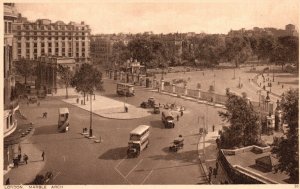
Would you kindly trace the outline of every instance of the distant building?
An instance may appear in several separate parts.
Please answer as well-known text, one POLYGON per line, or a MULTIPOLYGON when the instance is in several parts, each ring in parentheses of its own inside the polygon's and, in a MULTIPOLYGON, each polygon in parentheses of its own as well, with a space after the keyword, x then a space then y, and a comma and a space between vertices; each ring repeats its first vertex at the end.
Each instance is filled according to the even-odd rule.
POLYGON ((296 26, 291 24, 289 24, 285 26, 285 29, 288 35, 291 36, 298 36, 298 33, 296 29, 296 26))
POLYGON ((4 77, 4 112, 3 127, 4 137, 8 136, 15 131, 17 125, 17 121, 15 115, 16 109, 17 111, 19 107, 18 103, 18 99, 15 94, 15 78, 13 60, 13 39, 12 26, 17 18, 17 12, 15 8, 14 3, 4 3, 4 45, 3 64, 4 71, 3 69, 4 77))
POLYGON ((90 43, 89 39, 91 30, 90 30, 89 26, 82 22, 80 24, 73 22, 66 24, 62 21, 58 21, 53 23, 48 19, 39 19, 33 22, 28 21, 27 19, 19 15, 17 21, 13 25, 14 40, 13 41, 13 60, 20 60, 21 58, 30 59, 36 59, 42 56, 53 56, 70 57, 74 58, 79 61, 83 61, 88 62, 90 55, 90 43))
POLYGON ((90 47, 91 48, 90 51, 91 60, 93 63, 94 64, 104 64, 104 63, 109 61, 109 57, 111 56, 112 50, 112 43, 109 37, 108 36, 100 35, 93 35, 95 36, 91 36, 90 47))

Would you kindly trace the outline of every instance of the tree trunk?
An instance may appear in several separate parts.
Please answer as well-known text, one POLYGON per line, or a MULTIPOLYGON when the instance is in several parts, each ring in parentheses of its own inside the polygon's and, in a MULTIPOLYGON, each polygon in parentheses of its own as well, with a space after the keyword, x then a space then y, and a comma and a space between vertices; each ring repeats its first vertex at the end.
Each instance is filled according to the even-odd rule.
POLYGON ((68 99, 68 86, 66 86, 66 99, 68 99))

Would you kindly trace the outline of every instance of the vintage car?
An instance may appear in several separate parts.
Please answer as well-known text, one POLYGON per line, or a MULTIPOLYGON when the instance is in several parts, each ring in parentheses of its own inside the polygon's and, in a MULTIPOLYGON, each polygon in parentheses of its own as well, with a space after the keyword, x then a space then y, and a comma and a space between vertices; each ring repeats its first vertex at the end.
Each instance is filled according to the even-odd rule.
POLYGON ((179 135, 179 137, 174 140, 172 146, 169 147, 169 150, 175 152, 179 151, 178 150, 183 148, 184 144, 184 140, 182 136, 183 135, 179 135))

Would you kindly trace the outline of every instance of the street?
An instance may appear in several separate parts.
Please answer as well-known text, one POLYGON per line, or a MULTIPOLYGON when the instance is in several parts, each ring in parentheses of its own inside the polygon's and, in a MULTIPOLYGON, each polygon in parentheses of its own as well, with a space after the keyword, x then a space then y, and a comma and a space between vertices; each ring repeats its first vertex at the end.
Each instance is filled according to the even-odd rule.
MULTIPOLYGON (((41 172, 51 171, 55 174, 51 184, 164 184, 194 184, 207 182, 203 176, 203 171, 198 158, 197 146, 199 138, 199 128, 203 126, 203 120, 200 119, 200 125, 195 117, 207 115, 208 125, 209 130, 213 123, 218 130, 220 127, 220 119, 217 114, 218 110, 214 108, 181 99, 147 91, 144 88, 136 87, 136 97, 127 98, 127 103, 138 106, 144 100, 152 96, 160 103, 175 103, 186 107, 187 109, 176 125, 174 129, 164 128, 161 119, 160 114, 153 114, 143 118, 127 120, 108 119, 93 115, 93 132, 96 137, 101 137, 103 143, 96 143, 80 134, 85 126, 89 129, 89 112, 85 110, 63 102, 59 99, 64 97, 49 97, 41 102, 40 108, 32 104, 28 107, 23 104, 24 109, 23 112, 35 124, 35 131, 30 141, 36 145, 39 149, 45 151, 45 165, 41 172), (150 146, 142 152, 138 158, 127 159, 126 154, 129 132, 140 124, 151 125, 150 146), (58 107, 68 107, 70 111, 70 130, 66 133, 57 133, 58 107), (168 149, 172 142, 179 134, 183 135, 185 139, 185 144, 184 148, 176 153, 168 151, 168 149), (48 118, 42 118, 42 112, 48 111, 48 118)), ((124 100, 124 97, 118 97, 115 93, 115 86, 114 81, 108 80, 104 80, 105 91, 102 95, 119 100, 124 100)))

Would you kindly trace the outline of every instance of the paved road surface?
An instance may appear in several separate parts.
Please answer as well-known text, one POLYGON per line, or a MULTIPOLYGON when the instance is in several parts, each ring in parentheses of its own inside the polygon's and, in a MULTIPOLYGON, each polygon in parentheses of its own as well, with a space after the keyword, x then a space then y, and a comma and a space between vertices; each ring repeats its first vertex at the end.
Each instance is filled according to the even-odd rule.
MULTIPOLYGON (((205 182, 203 175, 203 171, 199 163, 197 152, 198 133, 199 129, 203 124, 198 125, 198 116, 207 115, 209 130, 214 123, 217 130, 221 122, 216 109, 185 100, 158 94, 146 91, 137 87, 136 90, 137 96, 131 98, 127 98, 127 102, 133 105, 139 105, 142 100, 146 100, 150 96, 154 96, 160 103, 173 102, 187 107, 187 111, 184 115, 174 129, 165 129, 161 122, 160 115, 151 115, 143 118, 131 120, 114 120, 102 118, 98 116, 93 116, 93 132, 96 137, 102 136, 103 143, 95 143, 79 134, 83 127, 89 127, 89 112, 69 104, 63 102, 57 98, 49 98, 41 103, 40 108, 33 105, 25 108, 24 112, 35 124, 36 130, 30 141, 46 153, 46 163, 43 169, 43 173, 49 170, 54 171, 54 179, 51 184, 195 184, 205 182), (151 126, 150 146, 138 158, 132 159, 127 159, 126 154, 127 144, 130 131, 140 124, 146 124, 151 126), (59 107, 67 107, 70 109, 71 119, 70 123, 71 127, 69 133, 57 133, 57 112, 59 107), (171 153, 167 150, 173 139, 180 134, 185 137, 185 148, 177 153, 171 153), (48 119, 42 119, 40 113, 47 110, 48 114, 48 119)), ((120 100, 125 98, 115 96, 115 90, 114 81, 108 80, 104 80, 106 92, 103 95, 120 100)), ((199 123, 204 123, 201 119, 199 123)))

